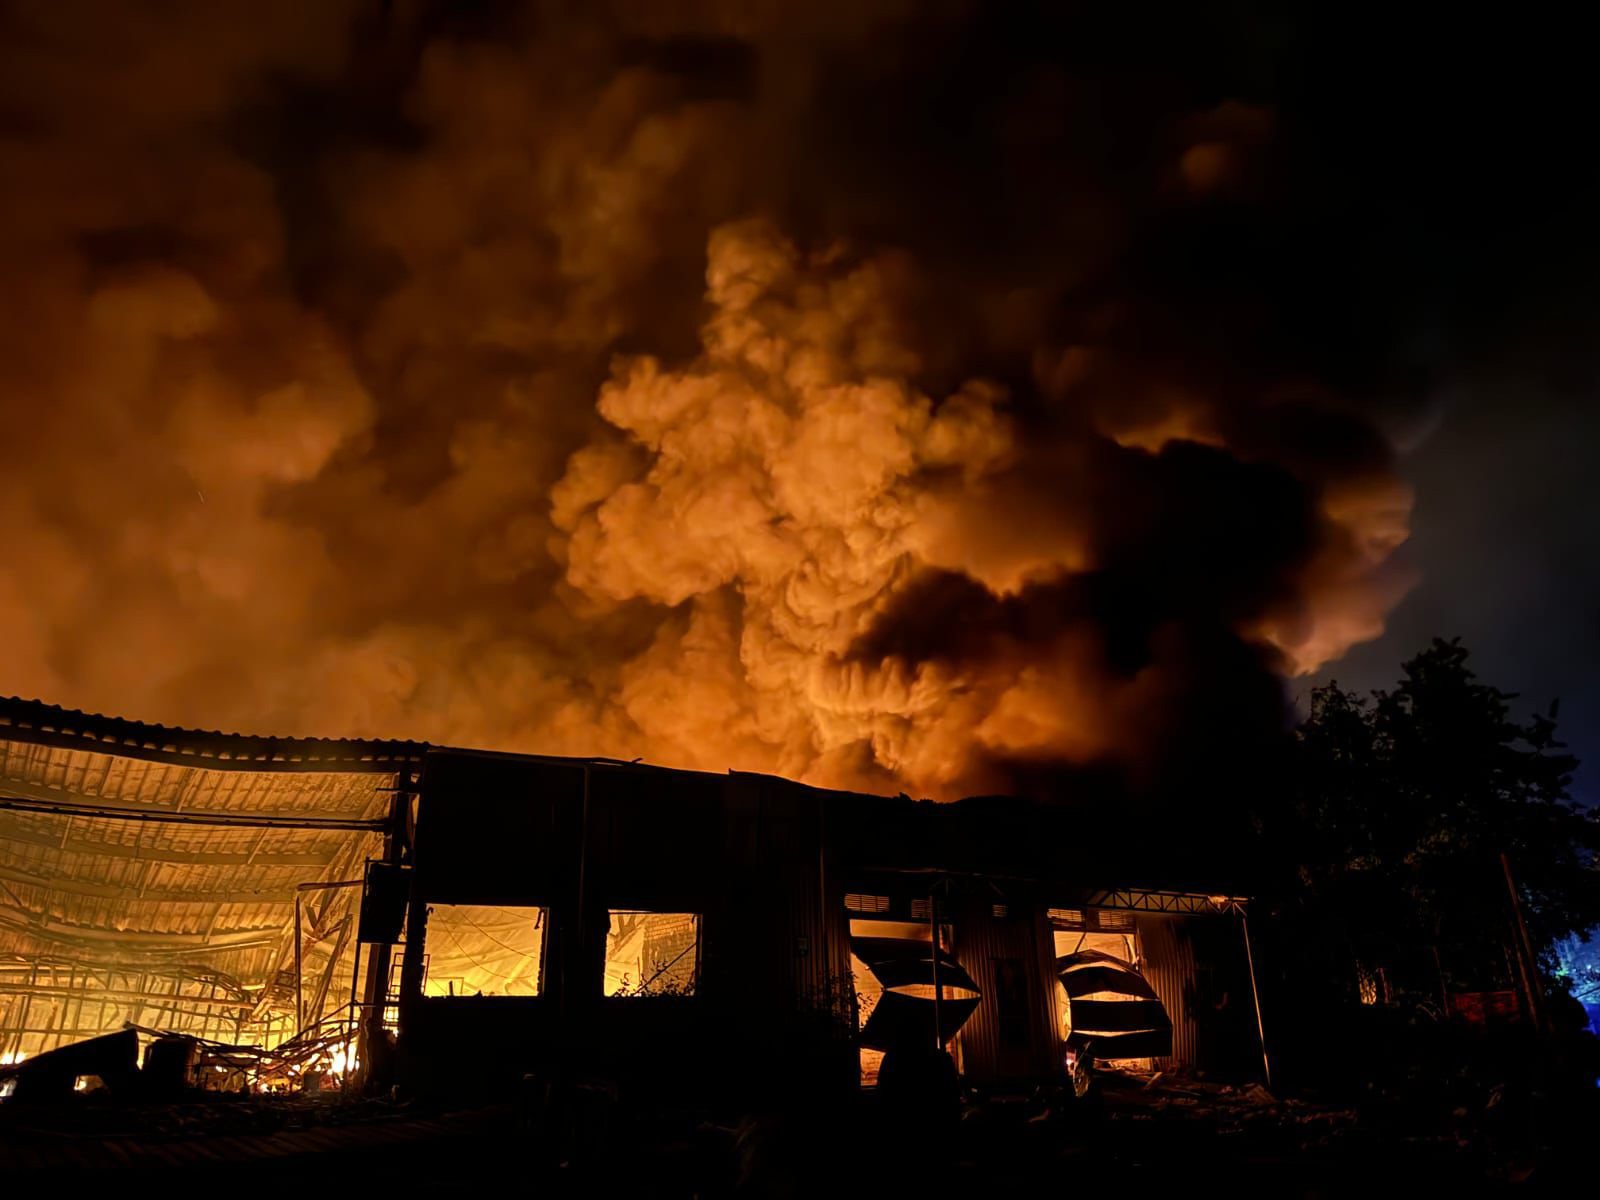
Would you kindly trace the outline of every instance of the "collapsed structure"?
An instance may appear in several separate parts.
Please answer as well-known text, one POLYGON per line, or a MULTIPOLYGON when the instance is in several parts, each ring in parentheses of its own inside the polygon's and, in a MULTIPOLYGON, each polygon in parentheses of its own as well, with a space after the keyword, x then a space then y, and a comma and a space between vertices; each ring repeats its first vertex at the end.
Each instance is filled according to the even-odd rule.
POLYGON ((424 748, 410 743, 275 739, 174 729, 74 712, 31 701, 0 700, 0 1056, 13 1060, 134 1023, 230 1042, 275 1043, 347 1006, 355 948, 353 916, 364 861, 382 853, 381 829, 394 797, 420 767, 424 748))
POLYGON ((553 1071, 596 1077, 633 1089, 728 1095, 782 1065, 840 1083, 873 1084, 884 1054, 909 1043, 947 1044, 968 1083, 1000 1087, 1060 1077, 1075 1055, 1248 1069, 1262 1061, 1243 898, 1196 874, 1109 850, 1071 809, 994 796, 943 804, 824 790, 767 775, 689 772, 614 761, 501 754, 390 742, 298 741, 193 733, 9 701, 0 703, 0 884, 0 1048, 14 1058, 131 1024, 267 1045, 328 1022, 361 1029, 361 1059, 371 1073, 418 1089, 482 1091, 553 1071))

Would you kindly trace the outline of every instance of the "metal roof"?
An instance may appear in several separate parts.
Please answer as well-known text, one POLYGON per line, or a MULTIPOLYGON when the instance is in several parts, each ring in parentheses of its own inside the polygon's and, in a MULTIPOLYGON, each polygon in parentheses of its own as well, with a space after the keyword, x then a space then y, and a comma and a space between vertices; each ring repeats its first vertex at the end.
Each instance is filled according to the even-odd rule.
MULTIPOLYGON (((378 852, 380 827, 394 793, 419 768, 427 746, 411 742, 263 737, 179 729, 67 710, 36 701, 0 698, 0 1050, 33 1052, 101 1028, 115 1028, 164 996, 170 1024, 235 1035, 295 1006, 292 977, 296 894, 301 885, 357 877, 365 858, 378 852)), ((320 989, 334 997, 349 987, 352 941, 347 924, 352 889, 306 892, 307 969, 332 981, 320 989)))
POLYGON ((9 697, 0 699, 0 735, 10 740, 73 748, 116 747, 111 753, 151 761, 189 762, 204 758, 220 769, 272 769, 286 771, 347 770, 383 768, 394 770, 406 764, 419 764, 429 746, 413 741, 272 737, 177 728, 67 709, 35 700, 9 697))

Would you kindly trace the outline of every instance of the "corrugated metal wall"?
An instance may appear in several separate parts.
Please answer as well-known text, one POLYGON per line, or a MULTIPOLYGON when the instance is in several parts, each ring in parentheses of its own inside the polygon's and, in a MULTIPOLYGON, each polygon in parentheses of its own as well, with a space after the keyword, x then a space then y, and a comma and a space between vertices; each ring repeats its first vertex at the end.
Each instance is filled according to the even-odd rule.
POLYGON ((737 976, 734 986, 747 997, 764 992, 770 1005, 812 1012, 833 1009, 848 1031, 854 992, 849 967, 848 919, 843 907, 841 886, 831 877, 826 860, 827 816, 824 797, 810 788, 769 777, 732 774, 726 788, 728 850, 733 861, 743 864, 745 882, 722 919, 738 933, 730 945, 729 963, 737 976), (765 943, 776 952, 754 954, 747 947, 765 943))
POLYGON ((1172 1055, 1155 1061, 1159 1068, 1194 1065, 1198 1058, 1198 1024, 1190 1003, 1195 987, 1196 973, 1194 949, 1187 917, 1161 914, 1138 914, 1136 921, 1143 958, 1143 973, 1156 992, 1173 1024, 1172 1055))
POLYGON ((1003 900, 990 889, 977 889, 951 902, 956 927, 954 955, 978 984, 984 997, 958 1037, 963 1073, 972 1082, 989 1083, 1038 1078, 1055 1072, 1059 1060, 1059 1038, 1054 1017, 1054 983, 1049 935, 1043 908, 1022 894, 1003 897, 1004 915, 996 915, 996 902, 1003 900), (1018 1017, 1009 1041, 1004 1030, 998 960, 1017 960, 1023 972, 1017 1000, 1026 1008, 1023 1016, 1018 1017))

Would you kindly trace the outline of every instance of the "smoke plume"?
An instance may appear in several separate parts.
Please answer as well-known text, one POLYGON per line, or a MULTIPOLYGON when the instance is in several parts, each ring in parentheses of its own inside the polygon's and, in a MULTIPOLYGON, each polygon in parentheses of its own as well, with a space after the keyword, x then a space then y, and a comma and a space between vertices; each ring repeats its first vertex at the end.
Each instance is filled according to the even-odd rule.
MULTIPOLYGON (((1394 470, 1392 378, 1354 334, 1337 367, 1296 306, 1325 283, 1286 274, 1307 227, 1295 183, 1295 135, 1249 70, 1184 62, 1157 82, 1124 59, 1147 33, 950 3, 839 6, 402 4, 350 1, 237 13, 218 5, 6 5, 0 26, 0 403, 7 469, 0 477, 0 691, 149 720, 265 732, 379 736, 773 771, 822 783, 942 796, 1015 787, 1057 765, 1105 769, 1144 783, 1184 754, 1240 745, 1284 721, 1283 682, 1376 635, 1407 583, 1391 556, 1406 537, 1411 495, 1394 470)), ((1146 50, 1158 61, 1228 32, 1180 27, 1146 50)))

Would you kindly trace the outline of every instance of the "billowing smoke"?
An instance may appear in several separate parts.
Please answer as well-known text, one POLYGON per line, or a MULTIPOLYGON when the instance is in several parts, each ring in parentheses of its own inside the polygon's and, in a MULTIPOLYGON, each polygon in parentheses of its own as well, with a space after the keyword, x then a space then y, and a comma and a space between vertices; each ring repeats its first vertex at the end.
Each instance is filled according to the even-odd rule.
POLYGON ((1391 465, 1388 379, 1332 368, 1295 311, 1314 283, 1286 277, 1283 252, 1306 234, 1281 181, 1294 131, 1222 68, 1155 84, 1116 57, 1132 31, 998 20, 984 5, 845 4, 840 15, 779 15, 778 6, 395 5, 353 0, 250 14, 211 4, 7 6, 0 43, 0 396, 7 470, 0 477, 0 691, 157 721, 268 732, 385 736, 772 771, 823 782, 943 796, 1018 786, 1057 765, 1105 768, 1140 783, 1168 761, 1282 724, 1283 682, 1376 635, 1406 584, 1390 557, 1406 536, 1411 497, 1391 465))

